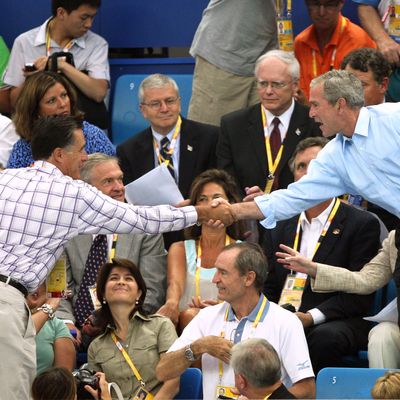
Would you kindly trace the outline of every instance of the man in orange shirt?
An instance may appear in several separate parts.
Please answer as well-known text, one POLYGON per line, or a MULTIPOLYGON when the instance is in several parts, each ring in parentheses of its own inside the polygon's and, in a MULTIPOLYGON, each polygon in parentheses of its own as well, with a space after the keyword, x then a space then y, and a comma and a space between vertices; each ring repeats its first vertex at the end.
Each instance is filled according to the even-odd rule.
POLYGON ((300 87, 304 92, 307 99, 309 96, 309 85, 312 79, 332 69, 340 69, 341 62, 346 55, 353 50, 364 47, 376 48, 376 45, 364 30, 346 18, 342 16, 341 11, 345 0, 305 0, 308 11, 313 24, 308 27, 295 37, 295 54, 301 66, 300 87))

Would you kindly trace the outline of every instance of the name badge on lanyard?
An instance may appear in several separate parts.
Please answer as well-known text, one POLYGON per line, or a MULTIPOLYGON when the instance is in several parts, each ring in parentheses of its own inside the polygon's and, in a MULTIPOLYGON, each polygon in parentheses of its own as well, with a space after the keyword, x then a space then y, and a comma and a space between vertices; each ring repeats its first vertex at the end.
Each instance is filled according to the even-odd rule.
POLYGON ((392 38, 398 42, 400 39, 400 1, 398 0, 391 0, 390 3, 388 11, 389 20, 388 33, 392 38))
MULTIPOLYGON (((298 312, 301 304, 302 297, 307 280, 307 275, 302 273, 295 273, 291 272, 286 278, 284 286, 281 293, 281 296, 278 303, 280 305, 291 303, 298 312)), ((332 209, 324 225, 320 236, 316 244, 313 255, 314 257, 333 220, 340 205, 340 200, 336 199, 332 209)), ((298 251, 300 238, 301 224, 301 214, 298 220, 293 248, 296 251, 298 251)))
POLYGON ((285 51, 292 52, 294 51, 294 47, 293 32, 291 15, 292 7, 292 0, 276 0, 277 27, 277 31, 278 39, 279 49, 285 51))

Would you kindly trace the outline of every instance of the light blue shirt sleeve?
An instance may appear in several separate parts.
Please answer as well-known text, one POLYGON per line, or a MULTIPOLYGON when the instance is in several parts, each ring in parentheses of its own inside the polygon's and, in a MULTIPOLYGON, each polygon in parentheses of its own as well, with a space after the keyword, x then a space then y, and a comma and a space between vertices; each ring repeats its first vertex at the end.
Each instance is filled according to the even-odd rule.
POLYGON ((265 228, 270 229, 274 228, 277 221, 286 219, 299 214, 303 211, 327 199, 346 193, 348 189, 343 179, 341 179, 342 171, 340 157, 335 157, 336 148, 341 146, 341 143, 335 138, 319 153, 317 158, 311 162, 307 174, 297 182, 290 184, 287 189, 275 191, 268 195, 258 197, 254 200, 266 218, 260 222, 265 228))
POLYGON ((400 208, 398 200, 400 195, 400 103, 386 103, 376 106, 364 107, 360 110, 351 140, 339 134, 319 153, 317 158, 311 162, 307 175, 284 190, 279 190, 255 199, 256 203, 266 218, 260 223, 268 229, 275 228, 276 221, 287 219, 327 199, 347 193, 360 195, 375 204, 379 205, 395 215, 400 217, 400 208))

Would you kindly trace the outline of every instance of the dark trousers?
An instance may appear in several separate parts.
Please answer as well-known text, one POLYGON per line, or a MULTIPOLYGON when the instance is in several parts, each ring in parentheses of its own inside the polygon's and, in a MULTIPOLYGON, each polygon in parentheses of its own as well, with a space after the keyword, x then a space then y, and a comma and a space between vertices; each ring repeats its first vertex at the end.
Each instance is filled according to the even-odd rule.
POLYGON ((345 366, 342 359, 346 355, 355 355, 359 350, 367 348, 368 338, 368 334, 371 327, 370 323, 360 318, 351 318, 353 319, 329 321, 309 328, 305 331, 311 359, 315 375, 323 368, 328 367, 341 367, 345 366))

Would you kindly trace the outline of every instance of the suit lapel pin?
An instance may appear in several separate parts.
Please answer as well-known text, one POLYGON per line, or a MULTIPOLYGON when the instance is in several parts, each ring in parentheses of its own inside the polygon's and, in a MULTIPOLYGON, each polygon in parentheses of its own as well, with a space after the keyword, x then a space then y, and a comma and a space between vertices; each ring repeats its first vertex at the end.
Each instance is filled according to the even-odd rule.
POLYGON ((331 232, 335 235, 339 235, 340 233, 340 229, 337 228, 335 229, 331 232))
POLYGON ((298 137, 301 133, 300 129, 298 127, 295 132, 298 137))
POLYGON ((191 152, 193 151, 193 147, 191 145, 187 145, 187 150, 191 152))

